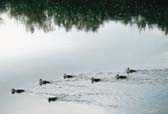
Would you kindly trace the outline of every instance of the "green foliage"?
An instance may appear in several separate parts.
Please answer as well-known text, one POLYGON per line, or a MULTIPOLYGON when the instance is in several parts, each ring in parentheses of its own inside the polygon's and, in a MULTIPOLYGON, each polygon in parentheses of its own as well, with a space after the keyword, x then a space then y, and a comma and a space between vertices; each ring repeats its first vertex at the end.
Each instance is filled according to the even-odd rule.
POLYGON ((0 6, 0 12, 9 11, 11 17, 13 17, 18 20, 24 23, 28 29, 33 32, 35 28, 42 29, 46 32, 53 30, 55 25, 65 27, 67 31, 74 27, 80 30, 92 31, 96 31, 100 25, 109 20, 121 22, 125 24, 135 24, 141 29, 147 28, 147 26, 151 27, 156 26, 167 34, 168 32, 168 4, 162 0, 0 0, 1 5, 0 6))

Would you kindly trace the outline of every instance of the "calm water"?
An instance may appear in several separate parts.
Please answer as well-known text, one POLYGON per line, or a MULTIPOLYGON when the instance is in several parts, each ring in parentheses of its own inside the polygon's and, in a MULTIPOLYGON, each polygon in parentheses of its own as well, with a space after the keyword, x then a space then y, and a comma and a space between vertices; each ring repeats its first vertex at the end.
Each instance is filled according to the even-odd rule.
MULTIPOLYGON (((68 0, 64 1, 42 0, 23 0, 21 1, 5 0, 0 2, 0 92, 0 107, 2 107, 0 113, 7 114, 11 113, 15 114, 36 113, 54 113, 67 114, 62 107, 66 107, 65 109, 69 110, 69 107, 78 107, 75 103, 91 105, 95 108, 101 107, 106 109, 109 114, 113 113, 118 114, 167 114, 168 96, 168 72, 167 68, 168 64, 168 7, 167 2, 155 0, 145 0, 140 2, 133 0, 102 0, 92 1, 68 0), (129 76, 128 80, 122 81, 117 81, 114 77, 117 72, 125 75, 125 70, 128 66, 132 68, 139 69, 141 71, 129 76), (10 89, 14 87, 19 88, 25 88, 29 91, 23 95, 10 95, 10 89), (53 84, 42 87, 37 86, 39 78, 44 78, 50 80, 54 80, 53 84), (59 96, 61 104, 53 103, 52 106, 47 103, 47 96, 59 96), (103 78, 103 82, 93 85, 89 82, 92 76, 103 78), (68 73, 76 75, 75 80, 62 80, 63 73, 68 73), (35 107, 43 111, 34 111, 35 107), (56 104, 60 108, 54 109, 56 104)), ((96 112, 90 110, 92 114, 105 114, 100 111, 96 112)), ((72 112, 72 114, 79 114, 79 112, 72 112)), ((86 106, 83 110, 88 107, 86 106)))

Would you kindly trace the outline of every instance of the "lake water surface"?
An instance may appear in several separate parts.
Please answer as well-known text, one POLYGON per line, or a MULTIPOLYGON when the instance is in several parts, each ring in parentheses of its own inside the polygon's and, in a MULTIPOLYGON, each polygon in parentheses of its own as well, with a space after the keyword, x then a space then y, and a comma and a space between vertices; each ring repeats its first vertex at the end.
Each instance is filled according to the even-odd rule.
POLYGON ((112 114, 167 114, 168 96, 168 36, 168 8, 166 3, 159 2, 156 0, 150 4, 145 0, 141 3, 137 2, 132 2, 128 0, 123 1, 109 0, 98 0, 96 4, 88 0, 84 2, 72 0, 57 2, 44 0, 36 2, 33 0, 30 3, 28 0, 18 1, 9 0, 1 2, 0 11, 0 98, 0 113, 5 114, 23 114, 48 113, 52 114, 56 113, 65 114, 80 114, 84 113, 93 114, 112 114), (127 67, 138 69, 138 72, 128 76, 128 80, 115 80, 116 73, 124 74, 127 67), (22 95, 10 95, 11 88, 24 88, 28 91, 22 95), (39 78, 43 78, 47 80, 53 80, 52 84, 40 87, 38 83, 39 78), (76 78, 72 80, 63 80, 63 73, 75 74, 76 78), (61 98, 57 102, 48 104, 47 99, 50 96, 57 96, 61 98), (102 82, 91 85, 90 78, 97 77, 102 78, 102 82))

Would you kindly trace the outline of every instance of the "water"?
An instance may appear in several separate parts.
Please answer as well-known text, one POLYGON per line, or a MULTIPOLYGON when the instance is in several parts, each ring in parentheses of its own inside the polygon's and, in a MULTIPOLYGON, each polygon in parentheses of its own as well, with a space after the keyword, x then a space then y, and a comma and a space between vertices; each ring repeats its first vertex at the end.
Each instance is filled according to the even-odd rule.
POLYGON ((43 0, 39 1, 32 0, 31 2, 27 0, 21 1, 5 0, 7 1, 0 1, 0 78, 0 113, 7 114, 11 113, 15 114, 28 113, 41 113, 80 114, 84 113, 93 114, 144 114, 167 114, 168 96, 167 86, 168 76, 168 72, 167 68, 168 64, 168 42, 167 38, 168 24, 167 20, 168 16, 167 3, 163 1, 153 0, 134 1, 130 0, 112 0, 82 1, 71 0, 56 2, 43 0), (139 70, 137 73, 129 75, 128 80, 115 80, 116 73, 125 74, 125 70, 128 66, 139 70), (11 88, 24 88, 28 91, 22 95, 10 95, 11 88), (54 82, 50 85, 39 87, 38 82, 39 78, 43 78, 54 82), (68 73, 76 75, 75 79, 69 80, 63 80, 63 73, 68 73), (49 104, 46 98, 50 96, 59 96, 59 101, 49 104), (100 77, 103 81, 99 83, 91 84, 90 77, 100 77))
MULTIPOLYGON (((75 103, 84 104, 102 107, 107 110, 108 110, 108 114, 113 110, 116 114, 121 113, 125 114, 126 113, 132 114, 136 113, 143 114, 163 114, 167 113, 167 102, 168 102, 167 98, 168 90, 167 92, 168 82, 168 70, 167 69, 163 70, 141 70, 134 74, 131 74, 127 80, 115 80, 115 73, 110 72, 84 73, 74 73, 75 77, 74 79, 70 79, 64 80, 63 77, 63 73, 48 74, 45 78, 48 77, 52 82, 52 84, 41 86, 38 85, 38 81, 37 79, 33 81, 28 80, 19 84, 19 86, 12 86, 15 87, 20 87, 25 88, 27 92, 22 95, 10 95, 10 87, 12 88, 10 84, 14 81, 9 81, 5 84, 8 84, 6 88, 1 88, 1 91, 4 91, 4 93, 1 93, 1 97, 5 99, 1 99, 1 106, 3 110, 0 110, 4 113, 17 113, 15 114, 22 113, 19 111, 25 111, 29 113, 36 113, 33 107, 45 107, 50 112, 54 106, 49 105, 48 106, 47 98, 53 96, 58 96, 59 100, 55 103, 50 103, 56 107, 60 106, 58 109, 62 108, 59 103, 75 103), (92 84, 90 78, 94 76, 102 79, 102 81, 98 83, 92 84), (26 107, 27 103, 32 104, 32 106, 27 105, 26 107)), ((56 111, 52 113, 58 112, 62 114, 64 112, 59 110, 54 110, 56 111)), ((73 104, 71 104, 71 105, 67 107, 73 107, 73 104)), ((42 110, 38 113, 44 113, 42 110)), ((64 108, 68 110, 65 106, 64 108)), ((64 105, 67 106, 67 104, 64 105)))

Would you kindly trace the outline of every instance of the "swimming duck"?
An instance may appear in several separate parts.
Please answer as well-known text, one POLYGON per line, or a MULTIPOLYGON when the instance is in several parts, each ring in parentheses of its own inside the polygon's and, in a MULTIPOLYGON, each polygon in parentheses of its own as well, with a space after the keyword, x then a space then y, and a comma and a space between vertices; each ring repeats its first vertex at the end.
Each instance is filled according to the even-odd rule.
POLYGON ((127 79, 127 76, 123 75, 116 74, 118 75, 114 76, 117 78, 115 79, 127 79))
POLYGON ((94 82, 100 82, 101 80, 102 79, 92 77, 91 80, 92 85, 94 82))
POLYGON ((71 78, 75 77, 76 76, 64 74, 64 79, 71 78))
POLYGON ((14 89, 14 87, 11 91, 12 94, 19 93, 17 94, 23 93, 26 91, 23 89, 14 89))
POLYGON ((137 70, 131 69, 128 67, 126 71, 127 74, 137 72, 137 70))
POLYGON ((40 87, 41 85, 50 84, 52 82, 49 81, 40 79, 39 82, 40 87))
POLYGON ((48 100, 49 104, 51 102, 57 101, 55 100, 58 100, 58 97, 49 97, 48 100))

